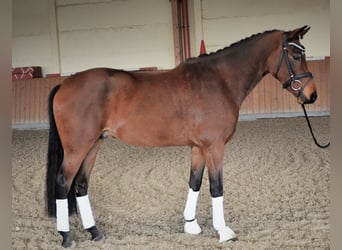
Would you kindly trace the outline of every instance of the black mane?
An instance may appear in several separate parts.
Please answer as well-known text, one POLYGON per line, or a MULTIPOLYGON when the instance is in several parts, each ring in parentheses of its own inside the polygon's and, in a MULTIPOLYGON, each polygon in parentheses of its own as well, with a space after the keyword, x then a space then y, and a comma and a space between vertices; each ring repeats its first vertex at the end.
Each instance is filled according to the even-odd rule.
POLYGON ((230 45, 218 50, 214 52, 210 52, 209 54, 202 54, 196 57, 192 57, 185 60, 185 62, 191 61, 196 59, 199 58, 205 58, 210 56, 215 55, 228 50, 237 47, 235 46, 239 46, 243 43, 250 40, 255 40, 253 39, 258 38, 261 36, 275 32, 277 32, 281 30, 274 29, 272 30, 270 30, 266 31, 251 35, 252 36, 248 37, 241 39, 241 40, 231 44, 230 45))

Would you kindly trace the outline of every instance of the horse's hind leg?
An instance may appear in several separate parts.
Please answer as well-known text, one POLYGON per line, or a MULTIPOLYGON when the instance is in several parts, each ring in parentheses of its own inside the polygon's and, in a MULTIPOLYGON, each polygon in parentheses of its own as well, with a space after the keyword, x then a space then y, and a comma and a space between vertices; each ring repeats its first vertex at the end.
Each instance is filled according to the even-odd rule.
POLYGON ((56 192, 56 208, 57 230, 61 235, 63 237, 62 244, 63 247, 71 247, 75 244, 71 237, 69 225, 69 215, 74 211, 75 203, 74 196, 72 188, 72 183, 74 178, 78 171, 82 161, 83 157, 80 155, 64 153, 64 157, 61 168, 57 174, 56 179, 56 184, 55 188, 56 192))
POLYGON ((203 173, 205 165, 205 160, 202 151, 197 147, 192 147, 191 169, 190 173, 189 188, 187 199, 184 211, 184 217, 185 221, 184 230, 186 233, 193 234, 199 234, 201 231, 201 229, 197 222, 196 215, 196 210, 198 197, 200 189, 202 182, 203 173))
POLYGON ((83 226, 83 228, 91 234, 92 240, 97 241, 101 240, 103 238, 102 234, 98 230, 96 226, 88 194, 88 188, 90 175, 93 168, 96 157, 99 147, 100 143, 103 139, 99 139, 94 145, 87 155, 83 162, 81 167, 75 179, 75 184, 76 198, 83 226))
MULTIPOLYGON (((90 144, 83 144, 83 147, 77 147, 67 144, 64 148, 64 156, 61 168, 57 174, 56 181, 56 208, 57 226, 57 230, 63 238, 62 243, 62 247, 71 247, 75 244, 72 240, 69 225, 69 217, 76 209, 76 203, 82 203, 87 204, 87 200, 83 199, 79 200, 77 197, 77 193, 76 189, 81 190, 78 194, 83 194, 86 189, 87 191, 87 183, 85 189, 82 186, 77 184, 76 178, 86 178, 80 173, 83 171, 89 176, 94 162, 98 146, 96 142, 93 146, 90 144), (87 166, 91 166, 89 171, 85 171, 87 166)), ((81 206, 80 210, 84 210, 85 206, 81 206)))

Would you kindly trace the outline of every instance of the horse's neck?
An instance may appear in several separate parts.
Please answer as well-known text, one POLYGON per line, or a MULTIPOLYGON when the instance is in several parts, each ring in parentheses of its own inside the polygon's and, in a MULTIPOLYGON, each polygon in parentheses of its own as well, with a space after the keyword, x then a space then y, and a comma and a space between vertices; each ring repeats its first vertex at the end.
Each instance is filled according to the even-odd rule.
POLYGON ((224 81, 225 81, 229 90, 236 96, 237 100, 237 104, 240 105, 247 96, 255 87, 261 80, 264 76, 270 72, 269 66, 267 61, 272 53, 274 52, 275 46, 269 46, 269 41, 264 40, 262 46, 267 46, 262 48, 258 46, 252 46, 245 50, 242 48, 235 48, 235 50, 227 53, 226 57, 227 58, 223 57, 218 61, 217 66, 223 74, 224 81), (235 54, 234 58, 228 58, 233 55, 235 54), (237 57, 236 54, 240 54, 237 57))

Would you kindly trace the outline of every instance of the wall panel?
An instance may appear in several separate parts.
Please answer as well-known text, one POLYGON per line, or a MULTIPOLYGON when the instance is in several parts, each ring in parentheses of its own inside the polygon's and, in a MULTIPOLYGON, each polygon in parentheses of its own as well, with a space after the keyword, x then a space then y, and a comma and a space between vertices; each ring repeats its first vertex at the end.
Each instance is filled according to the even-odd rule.
POLYGON ((304 36, 303 43, 307 49, 306 56, 330 56, 330 0, 289 0, 285 1, 281 0, 243 0, 192 0, 197 8, 197 12, 201 13, 195 21, 194 25, 201 25, 197 28, 195 52, 194 56, 198 53, 200 46, 200 38, 205 40, 207 52, 213 52, 239 40, 257 33, 273 29, 290 30, 307 25, 312 27, 310 31, 304 36))
POLYGON ((61 66, 61 71, 62 75, 66 75, 93 67, 108 67, 124 69, 134 69, 144 67, 157 67, 161 69, 174 68, 174 61, 171 5, 169 1, 151 0, 143 0, 108 1, 96 0, 92 1, 76 0, 72 1, 56 0, 57 20, 61 66))
POLYGON ((19 126, 24 126, 33 127, 48 123, 47 106, 47 100, 50 90, 57 84, 61 82, 64 78, 35 78, 37 79, 21 80, 14 80, 12 83, 12 124, 14 127, 19 126))

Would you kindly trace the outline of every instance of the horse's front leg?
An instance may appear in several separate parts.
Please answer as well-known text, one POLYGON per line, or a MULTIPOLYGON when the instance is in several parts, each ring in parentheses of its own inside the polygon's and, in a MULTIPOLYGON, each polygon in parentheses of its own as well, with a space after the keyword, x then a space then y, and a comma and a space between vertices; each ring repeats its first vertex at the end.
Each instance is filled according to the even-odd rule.
POLYGON ((217 231, 219 235, 219 241, 222 242, 230 240, 236 240, 236 235, 226 224, 224 216, 223 195, 223 184, 222 169, 223 165, 224 143, 219 143, 211 146, 204 151, 207 165, 208 169, 210 186, 210 191, 212 198, 212 206, 213 226, 217 231))
POLYGON ((192 147, 191 171, 190 172, 189 189, 188 194, 184 211, 184 217, 185 221, 184 230, 186 233, 193 234, 199 234, 201 231, 201 229, 197 222, 196 215, 196 210, 198 197, 200 189, 202 182, 203 173, 205 165, 205 160, 202 151, 197 147, 192 147))

